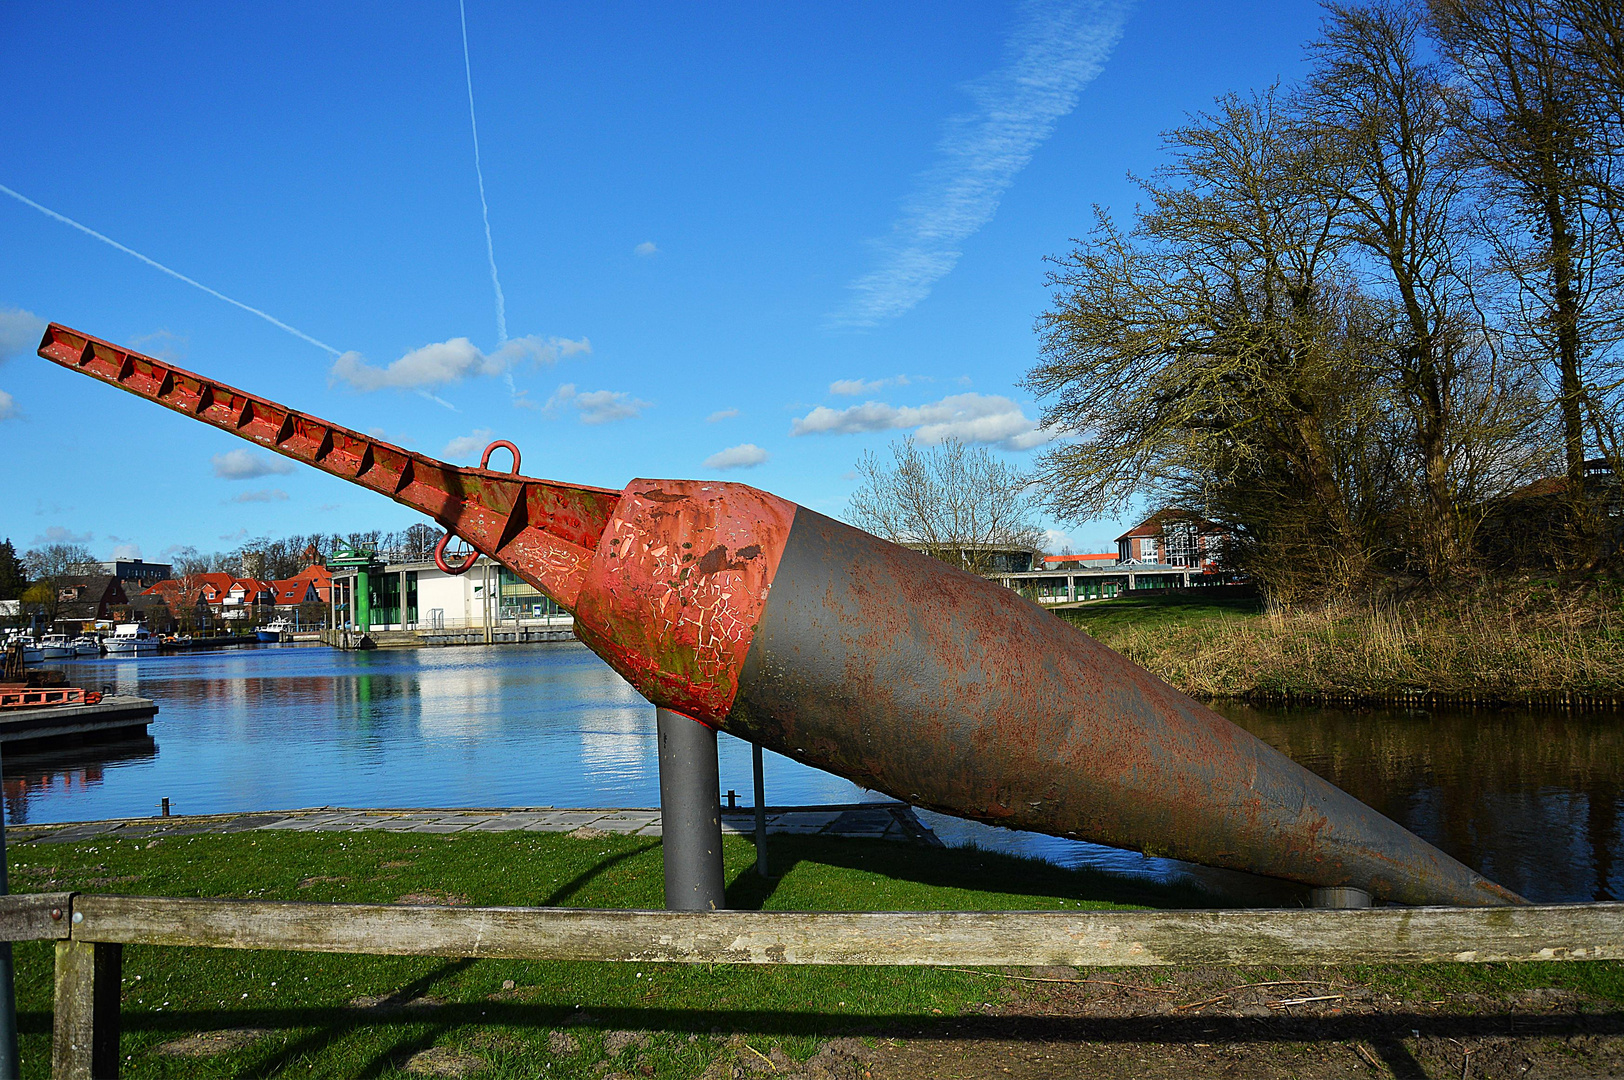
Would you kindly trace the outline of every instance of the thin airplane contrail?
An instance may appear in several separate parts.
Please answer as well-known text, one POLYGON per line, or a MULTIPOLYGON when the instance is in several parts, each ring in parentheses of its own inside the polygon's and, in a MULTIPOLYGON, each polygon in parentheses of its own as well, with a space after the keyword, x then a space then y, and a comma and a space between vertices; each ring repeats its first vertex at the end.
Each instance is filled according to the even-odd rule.
POLYGON ((474 152, 474 161, 479 191, 490 272, 494 290, 498 328, 498 345, 506 344, 508 338, 505 311, 505 300, 500 283, 496 264, 489 220, 488 207, 483 180, 477 130, 466 24, 465 0, 459 0, 465 69, 474 152))
POLYGON ((341 351, 293 327, 263 311, 234 299, 162 264, 78 222, 44 206, 0 183, 0 191, 16 200, 113 247, 168 275, 194 287, 212 296, 258 317, 287 332, 336 356, 341 355, 341 351))

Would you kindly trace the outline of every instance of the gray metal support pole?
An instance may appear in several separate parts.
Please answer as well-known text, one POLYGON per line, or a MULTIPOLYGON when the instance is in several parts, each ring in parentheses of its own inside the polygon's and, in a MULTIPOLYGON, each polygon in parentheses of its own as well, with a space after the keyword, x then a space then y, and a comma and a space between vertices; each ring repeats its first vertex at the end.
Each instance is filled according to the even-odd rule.
POLYGON ((657 707, 658 751, 666 906, 670 910, 695 911, 719 910, 725 907, 725 898, 720 821, 719 774, 716 731, 684 715, 657 707))
POLYGON ((758 744, 752 744, 752 756, 754 787, 755 825, 755 842, 757 855, 756 870, 761 877, 769 876, 767 856, 767 847, 763 752, 762 747, 758 744))

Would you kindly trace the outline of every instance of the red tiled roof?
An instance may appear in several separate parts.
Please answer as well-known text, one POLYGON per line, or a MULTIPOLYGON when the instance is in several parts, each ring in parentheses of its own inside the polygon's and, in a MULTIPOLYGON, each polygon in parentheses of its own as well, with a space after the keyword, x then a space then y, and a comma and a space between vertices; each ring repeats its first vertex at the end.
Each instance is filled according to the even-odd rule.
POLYGON ((1176 508, 1165 508, 1155 512, 1128 531, 1116 538, 1119 543, 1125 539, 1137 537, 1153 537, 1162 534, 1166 521, 1192 521, 1201 531, 1210 533, 1218 531, 1217 526, 1188 511, 1176 508))

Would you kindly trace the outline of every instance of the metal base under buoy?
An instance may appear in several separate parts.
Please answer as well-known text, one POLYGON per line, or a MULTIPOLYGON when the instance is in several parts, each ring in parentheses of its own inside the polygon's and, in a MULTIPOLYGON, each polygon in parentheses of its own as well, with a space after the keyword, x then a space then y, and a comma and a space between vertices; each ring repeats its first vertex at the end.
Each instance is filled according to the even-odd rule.
POLYGON ((1312 888, 1310 895, 1310 906, 1315 908, 1330 909, 1351 909, 1370 908, 1372 904, 1372 896, 1368 891, 1356 887, 1346 886, 1312 888))
POLYGON ((657 707, 658 752, 666 909, 682 911, 710 911, 725 908, 717 732, 680 713, 657 707))

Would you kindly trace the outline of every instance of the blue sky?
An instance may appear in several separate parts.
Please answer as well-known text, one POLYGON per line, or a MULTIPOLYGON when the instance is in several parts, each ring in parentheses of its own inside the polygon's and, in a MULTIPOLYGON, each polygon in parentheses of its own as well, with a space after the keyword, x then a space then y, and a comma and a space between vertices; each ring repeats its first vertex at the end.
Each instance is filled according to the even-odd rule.
MULTIPOLYGON (((0 529, 23 547, 58 538, 155 560, 181 545, 218 550, 253 535, 402 527, 418 519, 395 504, 33 357, 40 327, 52 319, 425 453, 470 464, 491 438, 517 442, 526 474, 618 488, 636 476, 713 477, 751 483, 833 516, 843 514, 859 454, 906 435, 979 439, 1023 466, 1044 443, 1035 402, 1015 386, 1037 356, 1033 320, 1046 307, 1043 260, 1089 228, 1092 204, 1132 210, 1131 182, 1161 161, 1159 134, 1222 93, 1297 78, 1321 12, 1313 2, 1215 3, 544 5, 467 0, 467 68, 457 0, 366 5, 4 4, 0 16, 0 185, 37 206, 0 193, 0 529), (298 332, 279 327, 49 216, 43 206, 298 332), (471 74, 490 241, 487 248, 469 116, 471 74), (505 303, 503 342, 491 262, 505 303)), ((1055 543, 1096 551, 1120 530, 1116 522, 1056 523, 1055 543)))

